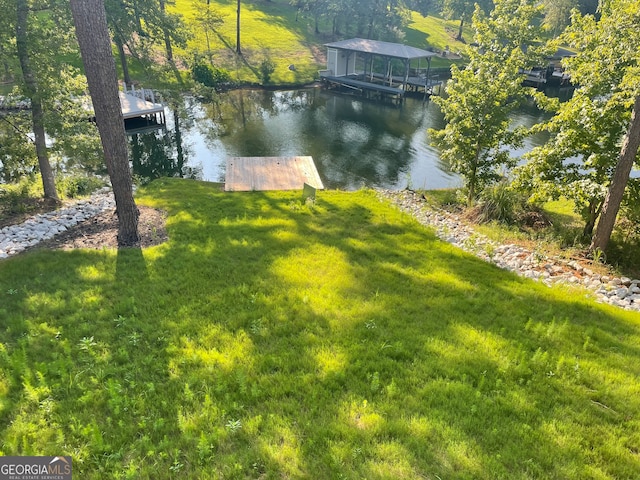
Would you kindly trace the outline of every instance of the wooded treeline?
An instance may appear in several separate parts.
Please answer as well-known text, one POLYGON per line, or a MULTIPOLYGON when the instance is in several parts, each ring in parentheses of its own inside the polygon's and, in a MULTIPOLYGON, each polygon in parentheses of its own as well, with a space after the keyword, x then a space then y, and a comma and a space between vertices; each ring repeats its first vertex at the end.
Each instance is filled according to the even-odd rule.
MULTIPOLYGON (((397 39, 403 36, 402 28, 406 25, 412 10, 424 15, 440 15, 448 19, 459 21, 457 39, 462 39, 464 25, 470 21, 477 5, 488 14, 493 8, 493 0, 291 0, 291 4, 300 12, 312 15, 315 20, 316 33, 321 33, 320 24, 325 23, 330 25, 330 33, 337 35, 345 34, 382 39, 397 39)), ((583 14, 598 14, 598 0, 544 0, 541 13, 546 27, 555 34, 559 34, 569 24, 572 10, 576 9, 583 14)))

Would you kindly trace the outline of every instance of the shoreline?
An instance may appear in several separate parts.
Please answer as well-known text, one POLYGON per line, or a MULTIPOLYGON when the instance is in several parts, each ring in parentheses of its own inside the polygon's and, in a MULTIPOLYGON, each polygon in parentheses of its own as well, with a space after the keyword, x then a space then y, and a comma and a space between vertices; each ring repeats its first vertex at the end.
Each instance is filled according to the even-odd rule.
POLYGON ((633 279, 611 275, 602 275, 574 260, 570 261, 546 255, 515 244, 500 244, 476 232, 459 218, 452 214, 428 204, 420 194, 411 190, 394 191, 390 190, 377 190, 378 194, 404 212, 410 215, 423 225, 434 229, 438 238, 500 268, 513 272, 522 277, 541 282, 550 287, 557 284, 579 287, 589 296, 593 297, 597 302, 615 306, 626 310, 640 312, 640 279, 633 279))

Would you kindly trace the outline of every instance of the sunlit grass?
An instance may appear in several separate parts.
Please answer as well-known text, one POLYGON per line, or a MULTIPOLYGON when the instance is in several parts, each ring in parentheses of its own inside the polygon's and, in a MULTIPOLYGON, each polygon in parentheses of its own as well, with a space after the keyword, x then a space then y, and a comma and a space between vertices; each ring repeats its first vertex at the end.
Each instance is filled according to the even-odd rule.
MULTIPOLYGON (((288 0, 276 0, 265 2, 241 2, 241 45, 243 56, 239 59, 234 53, 236 46, 236 2, 211 0, 210 9, 222 17, 223 22, 208 34, 214 64, 230 70, 234 79, 242 82, 261 83, 259 65, 266 58, 271 58, 275 63, 275 71, 271 78, 271 83, 281 85, 305 84, 317 79, 317 71, 324 68, 325 43, 332 41, 330 25, 321 22, 319 35, 315 33, 314 19, 310 15, 296 14, 296 10, 288 0), (290 64, 296 68, 289 69, 290 64)), ((404 42, 413 46, 441 50, 448 46, 454 53, 462 49, 463 44, 454 38, 457 31, 457 22, 444 20, 433 16, 424 17, 414 12, 406 29, 404 42)), ((205 31, 197 22, 202 18, 206 2, 195 0, 177 0, 172 8, 183 17, 193 35, 184 49, 176 48, 177 53, 189 61, 195 52, 206 53, 207 43, 205 31)), ((437 58, 432 61, 432 67, 448 67, 452 60, 437 58)))
MULTIPOLYGON (((235 81, 262 83, 259 73, 260 62, 270 57, 275 63, 275 70, 270 81, 275 84, 303 84, 314 80, 318 69, 318 63, 314 57, 312 44, 323 44, 322 39, 315 37, 309 18, 299 17, 296 22, 296 10, 287 2, 278 1, 253 3, 241 2, 241 48, 244 56, 241 60, 234 54, 236 46, 236 2, 211 1, 211 9, 222 17, 223 23, 208 35, 215 64, 231 71, 235 81), (296 70, 290 70, 288 65, 294 65, 296 70)), ((202 27, 197 26, 197 22, 202 16, 203 3, 192 0, 178 0, 173 8, 181 14, 192 30, 193 36, 185 49, 178 49, 179 53, 187 58, 192 56, 195 51, 206 54, 207 48, 206 35, 202 27)))
MULTIPOLYGON (((431 47, 440 51, 445 50, 448 46, 451 53, 456 53, 462 51, 466 48, 466 44, 456 39, 459 26, 459 20, 446 20, 440 17, 432 15, 424 17, 420 14, 412 11, 411 20, 407 29, 406 38, 406 42, 414 46, 421 48, 427 48, 431 47)), ((467 25, 463 30, 463 37, 468 43, 472 38, 472 31, 467 25)))
POLYGON ((377 478, 532 479, 633 478, 639 469, 640 359, 640 316, 594 303, 577 290, 550 289, 498 269, 436 240, 431 232, 376 198, 375 192, 319 192, 316 204, 305 204, 298 193, 225 193, 207 183, 162 179, 140 190, 138 201, 168 210, 169 243, 144 250, 55 252, 39 251, 0 262, 0 455, 71 454, 76 475, 82 479, 115 478, 377 478))

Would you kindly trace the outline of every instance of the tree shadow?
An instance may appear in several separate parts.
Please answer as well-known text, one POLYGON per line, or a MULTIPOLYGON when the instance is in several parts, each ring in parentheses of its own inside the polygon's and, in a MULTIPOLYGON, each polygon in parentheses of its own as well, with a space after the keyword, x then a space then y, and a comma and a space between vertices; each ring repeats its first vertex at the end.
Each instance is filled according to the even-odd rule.
POLYGON ((585 478, 594 470, 613 477, 629 477, 637 465, 627 424, 640 408, 621 387, 637 388, 638 352, 632 341, 637 334, 637 318, 564 296, 498 269, 437 240, 432 232, 387 205, 381 206, 373 192, 320 192, 314 206, 303 203, 299 194, 225 194, 203 182, 159 180, 145 190, 168 209, 169 243, 149 249, 96 252, 37 252, 0 265, 0 293, 17 288, 0 307, 7 316, 0 366, 11 387, 2 398, 0 441, 5 454, 40 453, 67 448, 84 479, 130 474, 158 478, 272 477, 321 478, 585 478), (39 429, 27 428, 34 419, 39 429))

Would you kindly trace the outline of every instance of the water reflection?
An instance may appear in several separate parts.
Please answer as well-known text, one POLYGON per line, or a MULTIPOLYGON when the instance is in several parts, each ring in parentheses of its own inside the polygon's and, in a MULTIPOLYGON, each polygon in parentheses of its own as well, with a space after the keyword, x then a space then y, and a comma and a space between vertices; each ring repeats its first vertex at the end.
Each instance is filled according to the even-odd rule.
MULTIPOLYGON (((442 128, 444 124, 441 112, 434 103, 408 98, 401 107, 362 100, 314 88, 287 91, 240 90, 223 94, 213 103, 202 103, 191 97, 180 98, 167 116, 167 131, 135 135, 130 140, 135 173, 146 178, 155 178, 162 175, 196 177, 211 181, 224 181, 226 158, 234 156, 279 156, 312 155, 326 188, 351 190, 366 186, 392 188, 445 188, 461 184, 459 177, 450 173, 439 157, 437 150, 429 145, 427 128, 442 128)), ((532 125, 542 120, 544 115, 532 106, 525 105, 513 119, 517 124, 532 125)), ((528 150, 544 138, 529 140, 523 150, 528 150)))
POLYGON ((192 166, 188 164, 189 150, 183 145, 182 132, 180 125, 181 117, 175 109, 172 116, 173 124, 173 129, 151 129, 145 132, 133 133, 129 135, 129 142, 133 172, 141 181, 146 182, 162 177, 176 177, 197 179, 202 177, 201 171, 198 166, 192 166))

